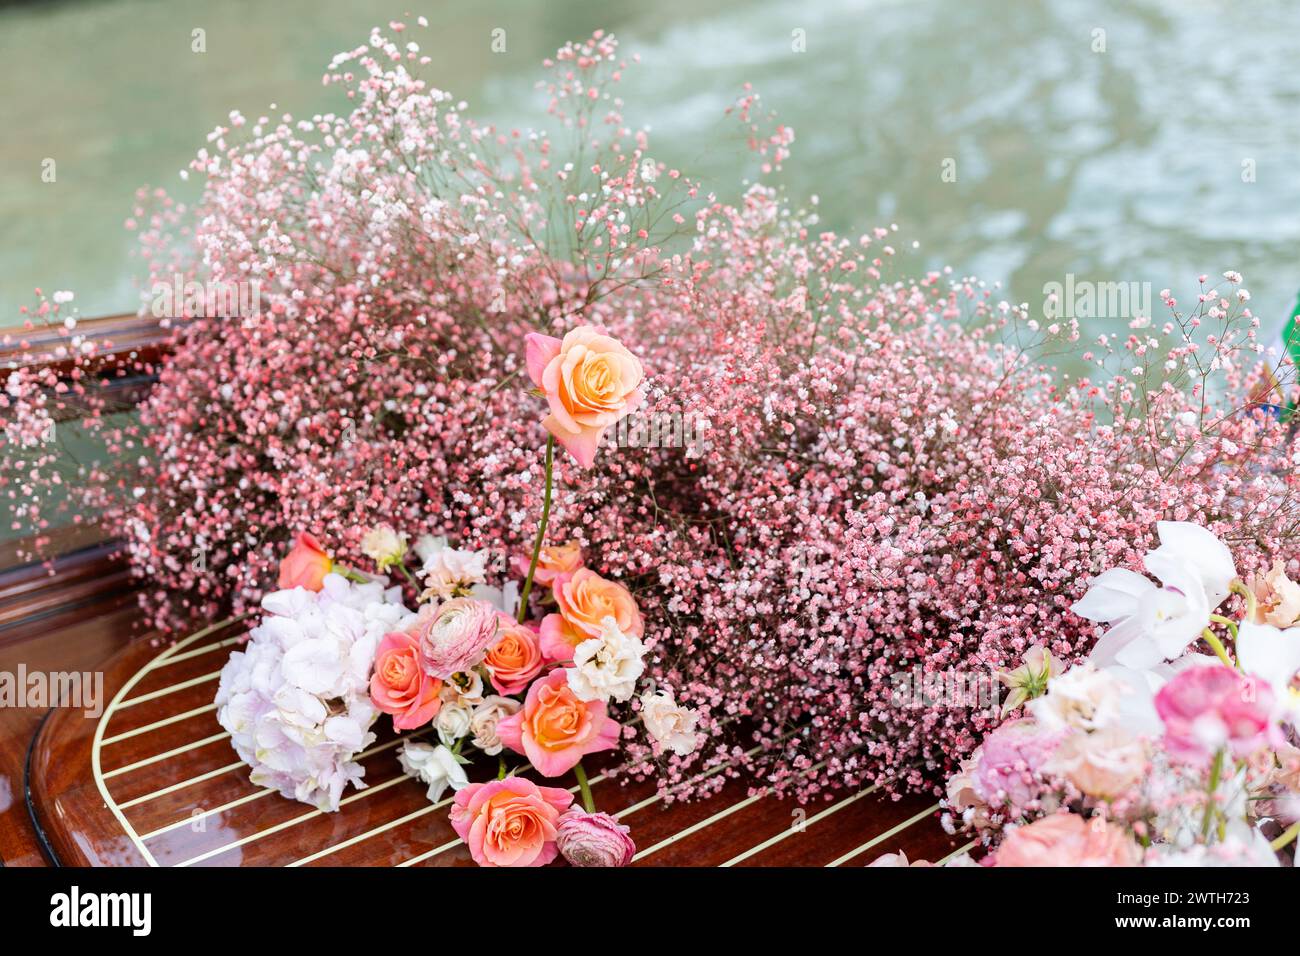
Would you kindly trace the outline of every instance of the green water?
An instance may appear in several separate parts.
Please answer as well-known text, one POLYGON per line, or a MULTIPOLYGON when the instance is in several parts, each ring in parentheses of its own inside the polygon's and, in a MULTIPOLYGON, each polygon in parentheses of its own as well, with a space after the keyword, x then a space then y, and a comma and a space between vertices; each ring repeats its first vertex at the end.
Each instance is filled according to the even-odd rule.
POLYGON ((1300 3, 1208 0, 1055 0, 839 0, 759 3, 494 0, 418 3, 98 0, 0 10, 0 315, 11 319, 34 287, 74 290, 86 316, 136 308, 132 240, 122 228, 136 187, 148 183, 191 194, 176 173, 233 107, 255 117, 273 102, 299 116, 343 105, 319 84, 321 68, 335 51, 363 43, 371 24, 423 12, 435 27, 416 36, 434 61, 426 75, 491 117, 516 125, 536 116, 535 63, 562 41, 603 25, 644 58, 624 84, 630 120, 653 126, 656 157, 691 167, 725 195, 736 195, 741 158, 733 127, 719 116, 746 79, 798 134, 783 180, 793 197, 819 194, 826 223, 847 230, 897 221, 927 261, 1002 282, 1014 300, 1041 303, 1043 284, 1065 277, 1149 283, 1191 293, 1197 272, 1243 271, 1257 310, 1269 325, 1286 313, 1300 284, 1300 3), (491 32, 506 30, 507 52, 491 53, 491 32), (42 161, 56 161, 56 182, 41 182, 42 161), (205 30, 206 53, 191 51, 195 28, 205 30), (955 161, 956 182, 941 177, 945 160, 955 161), (791 40, 797 29, 807 38, 802 53, 791 40), (1245 163, 1254 164, 1254 182, 1242 181, 1245 163))

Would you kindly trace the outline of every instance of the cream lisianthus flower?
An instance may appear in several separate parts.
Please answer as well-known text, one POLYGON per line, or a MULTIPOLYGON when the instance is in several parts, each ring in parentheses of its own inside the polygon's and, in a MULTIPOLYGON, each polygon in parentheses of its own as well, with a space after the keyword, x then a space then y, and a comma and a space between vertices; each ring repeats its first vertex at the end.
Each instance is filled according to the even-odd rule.
POLYGON ((485 584, 488 556, 487 552, 458 549, 449 546, 446 538, 424 535, 416 542, 414 550, 423 563, 420 572, 427 589, 421 596, 422 601, 435 597, 446 602, 452 598, 469 596, 474 586, 485 584))
POLYGON ((566 669, 567 682, 579 700, 605 702, 611 699, 622 702, 630 699, 635 692, 636 681, 644 671, 644 645, 635 637, 621 630, 613 616, 607 616, 602 620, 600 636, 582 641, 574 650, 573 667, 566 669))
POLYGON ((1083 662, 1049 681, 1047 693, 1028 702, 1026 708, 1041 727, 1049 731, 1069 729, 1091 733, 1116 728, 1135 734, 1160 735, 1161 725, 1155 709, 1153 683, 1142 673, 1118 667, 1101 669, 1090 662, 1083 662))
POLYGON ((361 541, 361 551, 376 562, 379 572, 383 573, 391 567, 401 562, 407 551, 407 538, 387 524, 379 524, 368 531, 361 541))
POLYGON ((453 745, 462 738, 468 735, 470 731, 473 712, 469 706, 457 703, 444 703, 434 722, 434 726, 442 743, 449 746, 453 745))
POLYGON ((643 721, 649 735, 664 748, 680 756, 686 756, 693 752, 699 743, 699 735, 695 730, 698 718, 694 710, 678 704, 669 690, 662 690, 655 693, 648 693, 641 696, 640 701, 643 721))
POLYGON ((489 756, 500 754, 504 746, 497 735, 496 727, 499 721, 518 712, 522 705, 518 700, 500 695, 489 695, 474 709, 470 723, 471 743, 489 756))

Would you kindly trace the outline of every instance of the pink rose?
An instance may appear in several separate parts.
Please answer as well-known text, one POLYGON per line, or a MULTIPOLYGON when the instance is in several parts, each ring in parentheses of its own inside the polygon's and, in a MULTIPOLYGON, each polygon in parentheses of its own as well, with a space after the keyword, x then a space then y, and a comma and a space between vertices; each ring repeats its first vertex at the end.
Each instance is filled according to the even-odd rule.
POLYGON ((559 819, 556 841, 560 852, 567 862, 576 867, 622 867, 630 864, 636 851, 635 845, 629 834, 630 828, 617 822, 616 818, 604 813, 588 813, 572 808, 559 819))
POLYGON ((450 821, 456 833, 468 846, 475 862, 481 866, 512 867, 542 866, 554 860, 559 851, 556 843, 558 819, 570 807, 573 797, 569 791, 559 788, 541 787, 523 777, 509 777, 504 779, 472 784, 456 793, 450 812, 450 821))
POLYGON ((644 624, 635 600, 624 585, 605 579, 586 567, 572 572, 561 573, 555 577, 552 587, 559 613, 547 615, 543 620, 540 631, 542 652, 552 661, 567 661, 572 659, 574 648, 584 640, 601 637, 604 617, 614 617, 621 631, 639 639, 644 635, 644 624))
POLYGON ((1265 683, 1243 675, 1222 664, 1187 667, 1165 685, 1155 697, 1156 710, 1165 727, 1164 743, 1171 754, 1189 762, 1208 762, 1221 747, 1228 746, 1237 757, 1246 757, 1276 741, 1277 734, 1270 718, 1274 698, 1271 688, 1265 683))
MULTIPOLYGON (((562 573, 575 571, 583 566, 583 555, 581 547, 574 540, 563 545, 542 547, 534 573, 534 582, 544 586, 551 586, 556 576, 562 573)), ((531 553, 515 555, 514 566, 521 577, 526 577, 532 561, 531 553)))
POLYGON ((334 563, 313 535, 300 531, 295 540, 292 549, 280 563, 279 567, 278 586, 282 590, 300 587, 316 592, 322 589, 325 576, 331 572, 334 563))
POLYGON ((385 635, 378 648, 370 688, 371 699, 380 711, 392 715, 394 728, 400 730, 416 729, 430 722, 440 709, 442 681, 427 674, 420 663, 419 642, 415 636, 403 633, 390 633, 385 635))
POLYGON ((585 754, 611 749, 617 745, 620 729, 619 724, 607 716, 605 703, 579 700, 569 685, 564 669, 556 669, 531 684, 521 711, 499 721, 496 727, 497 738, 507 747, 526 756, 539 773, 547 777, 560 776, 574 767, 585 754))
POLYGON ((486 651, 496 639, 498 631, 497 610, 488 602, 470 598, 456 598, 445 602, 423 616, 416 629, 420 642, 421 663, 427 673, 447 681, 456 673, 467 671, 482 661, 486 651))
POLYGON ((537 633, 529 626, 517 623, 511 615, 498 614, 498 639, 487 652, 484 662, 489 671, 491 684, 501 695, 512 695, 524 690, 532 679, 540 673, 545 663, 537 633))
POLYGON ((585 469, 591 467, 600 441, 606 429, 637 408, 643 398, 640 388, 644 375, 640 362, 617 340, 590 326, 582 326, 567 333, 562 340, 536 333, 526 335, 526 366, 533 384, 545 394, 551 412, 542 424, 585 469))
POLYGON ((1137 844, 1123 829, 1097 817, 1086 819, 1073 813, 1058 813, 1010 831, 996 853, 993 865, 1000 867, 1117 867, 1138 865, 1141 853, 1137 844))

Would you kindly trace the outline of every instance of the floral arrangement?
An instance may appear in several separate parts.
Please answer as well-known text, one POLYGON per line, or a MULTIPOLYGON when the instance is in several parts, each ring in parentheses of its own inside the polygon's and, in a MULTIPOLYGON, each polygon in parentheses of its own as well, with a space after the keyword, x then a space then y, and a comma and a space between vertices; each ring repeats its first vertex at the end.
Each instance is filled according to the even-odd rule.
MULTIPOLYGON (((1159 546, 1145 554, 1142 565, 1153 578, 1122 567, 1096 576, 1072 613, 1108 626, 1086 659, 1068 668, 1041 645, 1030 650, 1021 666, 999 676, 1010 691, 1002 711, 1011 717, 991 732, 947 784, 947 825, 978 838, 985 866, 1278 866, 1280 852, 1289 857, 1300 827, 1300 750, 1295 747, 1300 651, 1300 589, 1279 564, 1240 579, 1231 551, 1209 531, 1190 523, 1162 522, 1158 527, 1159 546)), ((890 854, 876 861, 880 865, 925 865, 890 854)), ((950 863, 970 863, 965 854, 950 863)))
MULTIPOLYGON (((631 727, 610 717, 610 707, 632 702, 645 669, 644 622, 636 600, 624 586, 585 567, 582 548, 573 542, 547 547, 546 534, 557 443, 583 467, 592 467, 605 432, 641 402, 641 363, 616 339, 585 325, 559 339, 535 333, 527 336, 527 373, 549 406, 542 515, 531 553, 518 555, 511 568, 523 575, 522 591, 511 581, 499 589, 487 582, 489 556, 426 535, 414 543, 386 523, 371 528, 361 539, 361 550, 375 563, 375 577, 336 563, 311 534, 301 533, 279 567, 278 588, 260 602, 267 613, 223 669, 217 696, 218 716, 240 757, 252 767, 251 781, 330 812, 338 809, 344 786, 364 787, 364 770, 354 757, 376 739, 371 727, 382 712, 399 732, 434 731, 437 744, 406 738, 398 757, 405 772, 427 785, 429 801, 438 802, 449 786, 455 793, 450 822, 481 866, 540 866, 561 855, 573 866, 623 866, 636 852, 628 827, 597 811, 582 763, 585 756, 615 749, 631 727), (496 780, 471 784, 465 770, 471 750, 499 760, 496 780), (542 786, 519 774, 526 769, 547 780, 575 773, 585 809, 574 808, 570 790, 542 786), (418 595, 418 611, 403 606, 401 585, 390 587, 384 573, 395 568, 418 595), (533 599, 533 584, 550 591, 545 601, 533 599), (414 571, 405 563, 412 552, 421 561, 414 571)), ((649 746, 687 757, 697 746, 696 714, 675 702, 671 690, 651 687, 637 701, 649 746)))
MULTIPOLYGON (((1158 521, 1193 522, 1224 538, 1246 575, 1281 562, 1292 575, 1299 514, 1290 423, 1257 390, 1262 379, 1294 398, 1294 368, 1266 353, 1241 275, 1201 276, 1190 306, 1164 291, 1165 319, 1137 315, 1125 330, 1086 341, 1072 321, 1042 322, 974 278, 908 267, 908 245, 893 224, 846 237, 822 229, 815 202, 793 204, 774 182, 791 153, 794 132, 764 116, 747 88, 731 110, 756 158, 755 178, 729 203, 655 156, 649 135, 626 121, 617 83, 634 64, 604 32, 560 48, 539 85, 547 128, 506 130, 474 120, 466 105, 418 78, 426 57, 400 22, 332 60, 323 81, 346 96, 348 110, 305 118, 231 115, 185 172, 206 180, 197 208, 187 210, 157 190, 142 190, 133 217, 152 284, 258 282, 261 304, 253 313, 215 319, 185 302, 167 361, 118 370, 158 375, 136 423, 112 414, 103 390, 102 343, 81 334, 68 296, 41 297, 28 316, 72 373, 18 363, 0 400, 7 419, 0 487, 20 525, 42 537, 53 509, 90 504, 124 544, 151 624, 168 633, 259 606, 295 528, 348 566, 397 552, 398 527, 440 561, 417 582, 399 573, 403 607, 450 605, 462 580, 505 591, 511 569, 523 580, 520 602, 498 601, 500 639, 492 697, 541 700, 568 644, 578 694, 625 688, 624 666, 672 693, 638 701, 643 719, 680 727, 681 738, 625 739, 621 773, 654 778, 671 799, 709 793, 736 776, 808 800, 844 786, 939 789, 1001 721, 996 709, 899 705, 898 677, 1010 672, 1038 645, 1062 666, 1081 666, 1097 636, 1088 621, 1069 612, 1092 575, 1141 562, 1158 521), (58 450, 33 438, 76 408, 105 451, 61 474, 58 450), (539 391, 546 399, 545 431, 566 454, 539 456, 531 429, 539 391), (589 379, 577 371, 598 335, 620 344, 589 379), (605 603, 625 643, 581 646, 605 635, 605 603), (538 617, 530 588, 546 588, 557 610, 538 617), (1065 377, 1053 363, 1064 353, 1088 371, 1065 377), (525 606, 544 670, 525 678, 535 662, 525 606)), ((436 703, 426 683, 397 720, 464 725, 477 712, 439 681, 436 703)), ((375 659, 409 675, 416 631, 402 626, 381 635, 375 659)), ((406 759, 434 776, 447 757, 415 750, 406 759)))

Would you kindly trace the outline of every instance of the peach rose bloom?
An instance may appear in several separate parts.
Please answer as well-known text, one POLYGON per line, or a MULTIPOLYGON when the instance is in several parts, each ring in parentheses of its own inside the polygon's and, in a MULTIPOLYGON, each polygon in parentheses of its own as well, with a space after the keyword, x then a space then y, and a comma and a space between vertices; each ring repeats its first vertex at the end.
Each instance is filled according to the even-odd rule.
POLYGON ((1093 797, 1112 798, 1120 796, 1140 782, 1148 771, 1148 749, 1145 741, 1120 728, 1109 728, 1091 733, 1075 733, 1067 735, 1058 746, 1043 768, 1046 773, 1065 777, 1084 793, 1093 797))
POLYGON ((468 845, 472 857, 480 866, 499 867, 537 867, 551 862, 558 854, 556 839, 558 818, 572 805, 573 795, 566 789, 541 787, 529 780, 516 776, 484 783, 476 783, 457 791, 450 812, 450 821, 456 833, 468 845))
POLYGON ((1010 831, 996 853, 994 865, 1001 867, 1121 867, 1138 865, 1142 853, 1134 840, 1121 828, 1099 818, 1087 819, 1072 813, 1058 813, 1010 831))
POLYGON ((441 707, 442 681, 426 674, 420 662, 419 641, 414 635, 403 633, 389 633, 384 636, 378 648, 370 688, 371 700, 381 712, 392 715, 394 727, 399 730, 417 729, 431 722, 441 707))
POLYGON ((604 702, 581 702, 570 687, 564 669, 555 669, 530 685, 522 710, 497 722, 496 735, 505 746, 526 756, 538 772, 545 777, 560 776, 574 767, 586 754, 615 748, 618 741, 621 726, 608 716, 604 702))
MULTIPOLYGON (((581 547, 577 542, 571 541, 563 545, 553 546, 545 546, 541 549, 534 575, 534 582, 550 587, 559 574, 579 570, 583 565, 583 555, 581 547)), ((514 559, 514 565, 520 576, 525 578, 531 565, 532 554, 517 555, 514 559)))
POLYGON ((602 637, 601 623, 606 616, 613 617, 622 631, 639 639, 644 636, 644 624, 635 600, 625 586, 603 578, 589 569, 581 568, 577 571, 559 574, 554 580, 552 587, 559 613, 546 616, 541 627, 542 650, 552 662, 572 659, 573 649, 584 640, 602 637))
POLYGON ((498 640, 487 652, 483 662, 488 667, 492 686, 502 695, 512 695, 524 690, 530 681, 540 673, 545 663, 537 632, 527 625, 517 623, 513 617, 503 613, 498 613, 498 640))
POLYGON ((322 589, 325 576, 331 572, 333 565, 331 558, 325 552, 315 537, 305 532, 299 532, 290 553, 280 562, 279 568, 278 587, 283 590, 301 587, 317 592, 322 589))
POLYGON ((526 366, 533 384, 545 394, 551 413, 543 421, 543 425, 583 468, 591 468, 602 436, 609 427, 638 407, 642 399, 640 388, 644 375, 641 363, 616 339, 591 326, 581 326, 567 333, 563 340, 533 332, 526 336, 526 366))

